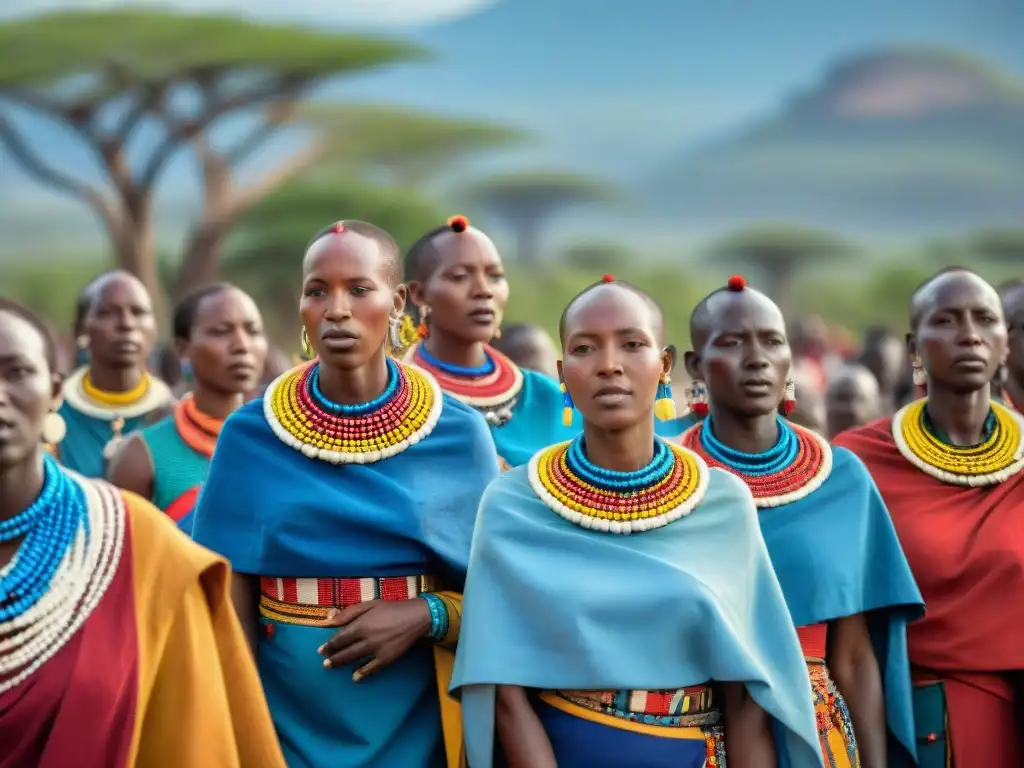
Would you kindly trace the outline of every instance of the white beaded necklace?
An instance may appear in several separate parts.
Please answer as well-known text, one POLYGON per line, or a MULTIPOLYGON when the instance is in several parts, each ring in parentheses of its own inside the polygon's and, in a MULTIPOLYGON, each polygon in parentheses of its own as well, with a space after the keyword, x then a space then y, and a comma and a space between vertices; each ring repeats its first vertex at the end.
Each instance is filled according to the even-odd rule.
MULTIPOLYGON (((0 694, 12 689, 28 678, 59 652, 89 618, 108 588, 120 563, 126 528, 126 511, 120 493, 105 482, 88 480, 74 473, 68 472, 83 487, 88 510, 71 546, 54 575, 48 590, 38 602, 23 613, 0 625, 0 694)), ((0 572, 6 574, 14 565, 17 555, 0 572)))

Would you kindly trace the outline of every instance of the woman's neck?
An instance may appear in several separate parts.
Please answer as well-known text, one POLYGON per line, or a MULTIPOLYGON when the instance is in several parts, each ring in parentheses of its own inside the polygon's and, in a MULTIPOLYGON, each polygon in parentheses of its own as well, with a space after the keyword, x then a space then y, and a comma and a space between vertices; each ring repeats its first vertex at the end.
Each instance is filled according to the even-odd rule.
POLYGON ((653 460, 654 446, 653 410, 644 421, 632 427, 619 430, 605 430, 588 423, 584 423, 583 436, 585 441, 587 458, 595 465, 604 469, 622 472, 631 472, 643 468, 653 460))
POLYGON ((767 452, 779 441, 778 414, 774 411, 755 416, 743 415, 717 408, 711 403, 708 407, 715 437, 728 448, 747 454, 757 454, 767 452))
POLYGON ((128 392, 138 387, 145 372, 140 367, 108 368, 98 365, 93 362, 89 366, 88 374, 90 383, 97 389, 104 392, 119 393, 128 392))
POLYGON ((0 520, 10 519, 26 509, 39 497, 44 483, 45 473, 42 448, 38 448, 29 459, 12 466, 0 468, 0 520))
POLYGON ((224 420, 235 410, 244 403, 244 395, 240 393, 228 393, 217 391, 201 384, 197 379, 192 394, 195 405, 199 412, 207 416, 220 420, 224 420))
POLYGON ((386 358, 383 349, 362 367, 348 370, 341 370, 321 363, 319 373, 319 386, 322 393, 329 401, 342 405, 357 405, 369 402, 382 394, 386 388, 388 374, 386 358))
POLYGON ((985 423, 991 408, 990 386, 986 384, 982 389, 966 393, 953 391, 935 386, 930 384, 927 405, 928 416, 937 430, 948 438, 953 446, 972 446, 983 443, 985 423))
POLYGON ((432 331, 423 344, 428 353, 441 361, 454 365, 472 368, 483 366, 486 361, 485 344, 481 342, 474 342, 467 344, 463 341, 454 339, 441 333, 432 331))

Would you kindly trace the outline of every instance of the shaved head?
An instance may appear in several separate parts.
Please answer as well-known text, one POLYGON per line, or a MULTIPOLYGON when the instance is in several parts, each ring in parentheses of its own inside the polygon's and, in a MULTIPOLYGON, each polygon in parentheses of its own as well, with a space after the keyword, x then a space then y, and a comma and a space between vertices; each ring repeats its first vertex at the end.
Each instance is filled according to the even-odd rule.
POLYGON ((739 291, 724 287, 713 292, 700 301, 690 315, 690 327, 691 345, 696 351, 704 346, 715 325, 717 316, 739 303, 750 303, 758 305, 777 316, 781 327, 785 329, 785 320, 777 304, 765 294, 755 289, 745 287, 739 291))
POLYGON ((659 343, 664 343, 664 316, 659 304, 645 291, 627 282, 618 280, 605 280, 589 285, 577 294, 566 306, 561 315, 558 328, 559 332, 559 341, 564 344, 566 323, 568 317, 576 305, 588 297, 603 290, 627 291, 642 301, 651 313, 651 320, 659 343))
POLYGON ((910 303, 910 325, 912 330, 916 330, 927 311, 951 286, 965 282, 970 283, 979 288, 985 293, 990 294, 994 304, 1001 307, 1002 301, 998 293, 986 280, 976 273, 963 267, 951 267, 942 270, 926 280, 916 289, 912 295, 910 303))

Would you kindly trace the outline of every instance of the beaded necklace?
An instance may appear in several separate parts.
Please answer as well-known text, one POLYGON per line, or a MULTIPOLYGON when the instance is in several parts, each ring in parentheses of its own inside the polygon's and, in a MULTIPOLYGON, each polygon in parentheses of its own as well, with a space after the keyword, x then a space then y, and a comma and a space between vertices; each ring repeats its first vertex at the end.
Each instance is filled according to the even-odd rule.
POLYGON ((201 412, 196 405, 193 396, 189 393, 175 407, 173 416, 178 434, 191 449, 207 458, 212 457, 216 441, 223 425, 223 420, 214 418, 201 412))
POLYGON ((680 439, 681 444, 699 454, 710 466, 724 469, 739 477, 748 485, 758 508, 776 507, 792 503, 807 496, 819 488, 829 476, 832 468, 832 453, 828 442, 817 433, 789 423, 778 417, 778 439, 773 447, 762 453, 750 454, 732 449, 716 438, 713 431, 712 419, 709 415, 704 421, 689 428, 680 439))
POLYGON ((440 360, 429 353, 421 343, 417 343, 407 353, 406 358, 435 377, 443 390, 465 404, 481 412, 491 426, 501 427, 510 421, 523 386, 523 375, 521 369, 506 356, 489 345, 485 347, 485 364, 477 367, 458 366, 440 360))
POLYGON ((89 617, 110 584, 120 560, 125 528, 125 512, 119 492, 105 483, 86 480, 61 469, 55 460, 46 456, 44 488, 35 502, 25 510, 0 525, 0 541, 23 539, 13 559, 0 570, 0 595, 5 595, 0 607, 0 695, 20 684, 58 652, 89 617))
POLYGON ((534 455, 528 466, 528 477, 534 491, 544 504, 565 519, 584 528, 619 534, 636 533, 664 526, 690 513, 700 502, 706 491, 709 474, 707 465, 699 456, 684 448, 656 439, 653 460, 646 466, 633 472, 619 472, 598 467, 587 458, 583 436, 548 447, 534 455))
POLYGON ((963 447, 950 445, 929 429, 925 398, 909 404, 900 410, 892 419, 892 434, 898 450, 913 465, 930 476, 949 484, 975 487, 998 484, 1018 473, 1024 466, 1024 443, 1021 436, 1024 417, 996 401, 991 402, 991 429, 980 445, 963 447))
POLYGON ((313 362, 284 374, 271 384, 264 397, 264 414, 270 428, 281 441, 309 457, 335 464, 371 463, 394 456, 428 436, 440 417, 444 397, 437 382, 425 371, 387 358, 388 377, 384 392, 371 402, 355 405, 344 405, 331 402, 321 393, 319 385, 319 362, 313 362))

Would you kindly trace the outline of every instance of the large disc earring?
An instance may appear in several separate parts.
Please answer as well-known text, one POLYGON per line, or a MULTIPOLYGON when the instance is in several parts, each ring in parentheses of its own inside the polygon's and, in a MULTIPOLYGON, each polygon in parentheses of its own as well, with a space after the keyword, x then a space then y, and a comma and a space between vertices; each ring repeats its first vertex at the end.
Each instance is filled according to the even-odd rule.
POLYGON ((303 326, 300 337, 302 352, 306 359, 312 359, 314 355, 314 351, 310 342, 306 328, 303 326))
POLYGON ((927 390, 927 374, 924 368, 923 363, 920 357, 915 356, 912 362, 912 381, 915 387, 923 391, 927 390))
POLYGON ((59 445, 65 437, 67 429, 65 420, 56 410, 48 413, 43 418, 41 426, 41 436, 44 443, 51 446, 59 445))

